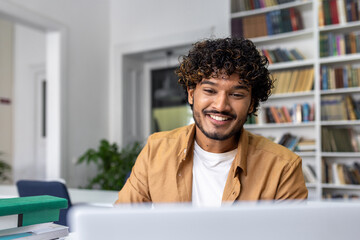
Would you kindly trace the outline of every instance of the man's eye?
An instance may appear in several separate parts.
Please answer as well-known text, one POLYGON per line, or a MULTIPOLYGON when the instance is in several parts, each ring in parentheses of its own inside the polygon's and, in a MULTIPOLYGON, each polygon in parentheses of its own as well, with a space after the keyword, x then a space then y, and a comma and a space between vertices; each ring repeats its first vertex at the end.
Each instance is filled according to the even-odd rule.
POLYGON ((241 98, 245 95, 244 94, 238 93, 237 93, 230 94, 234 97, 237 98, 241 98))
POLYGON ((216 92, 212 89, 205 89, 203 90, 207 93, 210 93, 211 94, 216 92))

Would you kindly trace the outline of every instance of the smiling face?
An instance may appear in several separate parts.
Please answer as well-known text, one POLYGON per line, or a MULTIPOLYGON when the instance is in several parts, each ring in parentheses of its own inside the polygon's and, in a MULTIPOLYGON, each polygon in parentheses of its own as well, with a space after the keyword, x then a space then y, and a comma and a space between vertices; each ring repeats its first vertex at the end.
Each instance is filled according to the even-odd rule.
POLYGON ((242 127, 246 120, 248 113, 252 112, 251 99, 251 89, 244 85, 240 79, 238 74, 233 74, 229 76, 222 75, 205 79, 198 83, 194 89, 188 89, 188 100, 190 104, 193 104, 193 115, 196 125, 196 138, 197 142, 222 141, 229 141, 236 145, 237 140, 236 138, 241 131, 242 127))

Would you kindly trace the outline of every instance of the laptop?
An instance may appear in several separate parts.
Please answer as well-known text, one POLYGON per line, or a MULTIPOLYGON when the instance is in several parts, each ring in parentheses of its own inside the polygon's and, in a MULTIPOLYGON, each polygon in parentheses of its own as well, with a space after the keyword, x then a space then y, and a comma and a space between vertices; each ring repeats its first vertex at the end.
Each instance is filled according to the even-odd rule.
POLYGON ((102 239, 113 240, 195 240, 248 239, 259 240, 270 239, 283 240, 316 240, 323 239, 327 240, 352 239, 358 239, 360 235, 359 219, 360 213, 360 202, 318 202, 250 203, 244 203, 218 208, 194 208, 188 205, 158 205, 152 206, 146 205, 113 207, 113 208, 82 206, 75 207, 70 210, 69 217, 71 229, 75 232, 74 239, 81 240, 97 240, 102 239))

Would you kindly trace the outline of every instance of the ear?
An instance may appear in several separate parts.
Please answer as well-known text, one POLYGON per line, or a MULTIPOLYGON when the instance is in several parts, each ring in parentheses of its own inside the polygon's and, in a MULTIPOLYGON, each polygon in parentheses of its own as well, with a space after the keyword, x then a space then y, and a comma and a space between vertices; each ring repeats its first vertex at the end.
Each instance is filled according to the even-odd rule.
POLYGON ((248 110, 248 114, 250 114, 254 109, 254 102, 252 99, 248 110))
POLYGON ((194 90, 196 89, 188 87, 187 86, 188 98, 188 102, 191 106, 193 104, 194 90))

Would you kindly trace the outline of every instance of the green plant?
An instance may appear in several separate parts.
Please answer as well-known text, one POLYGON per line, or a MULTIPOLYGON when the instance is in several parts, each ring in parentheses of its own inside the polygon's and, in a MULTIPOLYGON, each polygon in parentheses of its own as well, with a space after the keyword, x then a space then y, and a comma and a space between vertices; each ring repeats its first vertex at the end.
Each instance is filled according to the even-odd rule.
MULTIPOLYGON (((9 176, 8 178, 8 174, 11 170, 11 166, 4 161, 5 160, 0 159, 0 182, 3 182, 11 179, 10 178, 9 176)), ((0 156, 3 155, 2 151, 1 153, 0 151, 0 156)))
POLYGON ((91 189, 95 188, 98 189, 98 188, 106 190, 120 190, 125 183, 127 175, 129 174, 134 164, 137 157, 141 150, 141 146, 139 142, 135 142, 131 144, 119 151, 118 145, 115 143, 111 144, 106 140, 101 140, 100 145, 97 150, 93 149, 88 150, 78 159, 77 163, 79 164, 84 162, 88 165, 93 162, 97 167, 99 173, 92 179, 91 179, 86 187, 91 189))

